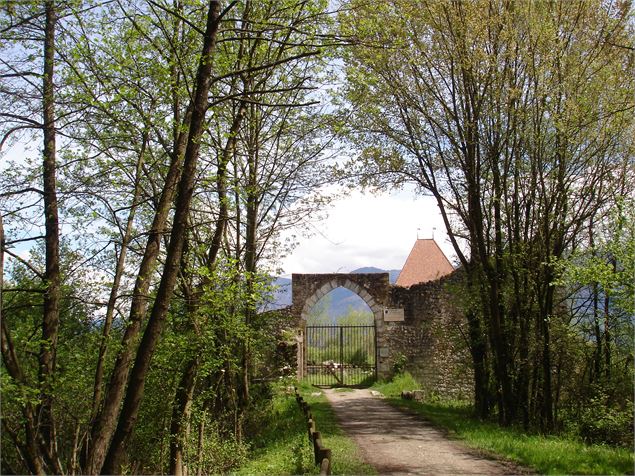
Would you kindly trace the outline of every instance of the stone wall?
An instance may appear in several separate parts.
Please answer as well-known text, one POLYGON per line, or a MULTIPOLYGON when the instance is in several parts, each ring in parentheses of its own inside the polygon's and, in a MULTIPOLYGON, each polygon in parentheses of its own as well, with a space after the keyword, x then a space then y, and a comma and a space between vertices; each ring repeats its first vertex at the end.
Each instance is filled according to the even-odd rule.
POLYGON ((441 279, 405 288, 395 286, 391 288, 391 306, 404 309, 405 321, 385 323, 384 339, 390 359, 393 363, 399 360, 401 356, 405 357, 405 369, 413 374, 428 395, 436 395, 446 398, 471 398, 473 385, 470 354, 467 345, 467 325, 463 313, 452 303, 456 301, 452 288, 460 278, 457 272, 441 279))
POLYGON ((464 316, 456 306, 452 288, 460 281, 460 272, 455 272, 438 280, 416 285, 406 288, 389 285, 388 273, 372 274, 293 274, 292 279, 292 310, 298 330, 298 377, 302 378, 305 372, 303 331, 307 314, 319 299, 337 287, 344 287, 356 293, 369 305, 375 317, 378 375, 384 379, 392 374, 395 363, 404 358, 405 369, 414 375, 428 396, 436 395, 446 398, 471 398, 473 385, 470 355, 467 346, 467 330, 464 316), (403 321, 384 321, 384 309, 404 309, 403 321))

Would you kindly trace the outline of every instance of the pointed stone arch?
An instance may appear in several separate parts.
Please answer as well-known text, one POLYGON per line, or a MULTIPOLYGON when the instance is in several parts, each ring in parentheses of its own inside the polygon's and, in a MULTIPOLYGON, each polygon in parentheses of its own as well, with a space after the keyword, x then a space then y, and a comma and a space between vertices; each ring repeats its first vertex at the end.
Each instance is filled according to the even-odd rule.
POLYGON ((292 309, 299 329, 298 342, 298 378, 302 378, 304 374, 305 363, 305 345, 304 332, 308 315, 311 309, 320 299, 333 290, 339 287, 343 287, 358 295, 369 307, 373 313, 376 337, 376 359, 379 375, 383 376, 387 368, 387 361, 379 350, 383 347, 385 326, 383 318, 383 312, 390 302, 391 296, 391 287, 388 273, 334 273, 330 274, 292 274, 292 309))
POLYGON ((373 313, 375 320, 381 317, 382 307, 376 301, 366 288, 349 279, 332 279, 327 281, 308 298, 307 298, 300 314, 300 318, 306 322, 309 312, 317 303, 321 298, 325 296, 333 290, 341 287, 349 290, 357 295, 366 303, 373 313))

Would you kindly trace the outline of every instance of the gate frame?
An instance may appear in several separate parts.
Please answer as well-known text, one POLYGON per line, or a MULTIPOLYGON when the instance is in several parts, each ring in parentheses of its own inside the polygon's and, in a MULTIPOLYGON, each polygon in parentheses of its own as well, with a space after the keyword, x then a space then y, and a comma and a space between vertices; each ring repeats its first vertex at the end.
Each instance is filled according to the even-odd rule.
MULTIPOLYGON (((341 370, 341 379, 340 386, 345 387, 358 387, 360 384, 348 384, 345 382, 344 373, 346 366, 342 357, 344 349, 343 343, 344 329, 373 329, 372 344, 374 353, 373 376, 375 382, 378 378, 378 368, 377 335, 377 329, 374 320, 372 324, 346 325, 305 325, 304 342, 304 353, 309 355, 308 334, 305 329, 338 329, 339 341, 338 345, 339 351, 339 362, 341 370)), ((308 375, 308 359, 305 360, 304 376, 308 375)), ((325 384, 314 384, 314 386, 329 386, 325 384)))
POLYGON ((306 332, 307 318, 312 307, 323 297, 334 289, 342 287, 356 294, 366 303, 373 313, 375 329, 375 370, 376 378, 380 378, 386 375, 389 366, 383 355, 382 349, 385 324, 383 318, 383 311, 390 299, 390 290, 389 273, 340 273, 318 274, 292 274, 292 307, 297 323, 298 333, 296 340, 298 345, 297 358, 297 376, 299 380, 307 376, 306 347, 306 332))

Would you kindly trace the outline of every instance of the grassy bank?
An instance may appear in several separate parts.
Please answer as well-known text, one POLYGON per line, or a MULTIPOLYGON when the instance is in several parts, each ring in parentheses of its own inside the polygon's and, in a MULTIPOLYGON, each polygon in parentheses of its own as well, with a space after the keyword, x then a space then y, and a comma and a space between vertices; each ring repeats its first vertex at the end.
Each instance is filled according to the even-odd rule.
POLYGON ((471 410, 467 405, 459 403, 424 403, 402 400, 400 394, 402 390, 413 390, 419 386, 410 375, 401 375, 391 382, 381 382, 374 385, 375 389, 382 392, 392 404, 411 409, 438 426, 447 429, 450 435, 459 439, 472 448, 491 454, 497 455, 543 474, 633 474, 634 464, 633 452, 623 448, 617 448, 604 445, 587 445, 580 441, 563 437, 527 434, 516 428, 502 428, 494 423, 480 421, 471 417, 471 410))
MULTIPOLYGON (((260 434, 255 440, 246 465, 237 470, 234 474, 265 474, 270 475, 317 474, 319 469, 314 463, 312 447, 309 442, 304 416, 297 403, 293 394, 285 391, 286 387, 281 386, 275 390, 272 410, 262 423, 260 434)), ((362 462, 355 445, 340 429, 329 404, 319 389, 303 383, 299 389, 304 398, 308 402, 325 446, 332 449, 333 458, 332 467, 332 474, 375 474, 373 468, 362 462)))

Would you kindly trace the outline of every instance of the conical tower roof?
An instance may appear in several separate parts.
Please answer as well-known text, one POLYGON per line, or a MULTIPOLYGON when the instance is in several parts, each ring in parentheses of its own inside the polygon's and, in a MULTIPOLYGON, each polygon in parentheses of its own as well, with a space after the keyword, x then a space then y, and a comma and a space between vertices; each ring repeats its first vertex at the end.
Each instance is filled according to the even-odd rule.
POLYGON ((434 280, 451 273, 454 269, 450 262, 437 244, 434 239, 417 239, 396 281, 396 285, 404 287, 409 287, 416 284, 434 280))

